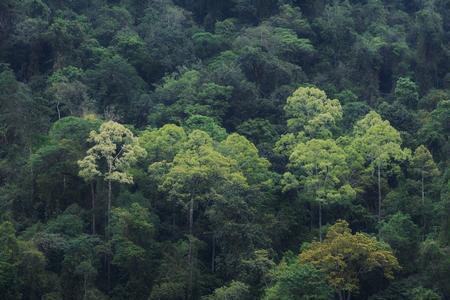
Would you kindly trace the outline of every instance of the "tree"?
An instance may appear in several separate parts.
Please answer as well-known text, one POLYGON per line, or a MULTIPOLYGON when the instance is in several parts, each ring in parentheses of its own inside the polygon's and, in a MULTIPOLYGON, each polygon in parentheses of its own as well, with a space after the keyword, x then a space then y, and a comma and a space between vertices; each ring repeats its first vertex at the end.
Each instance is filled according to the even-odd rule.
POLYGON ((214 140, 221 141, 225 139, 227 135, 227 131, 216 122, 213 118, 205 116, 199 115, 192 115, 184 122, 184 126, 189 133, 196 129, 201 130, 209 134, 214 140))
POLYGON ((5 299, 19 299, 20 297, 19 285, 17 276, 17 272, 15 268, 18 258, 19 246, 15 234, 15 230, 11 222, 5 222, 0 225, 0 237, 1 241, 0 245, 0 288, 1 286, 0 295, 5 299))
POLYGON ((110 227, 110 221, 112 198, 112 182, 131 184, 133 182, 133 178, 128 169, 140 158, 144 157, 146 154, 145 150, 137 144, 137 140, 131 131, 122 125, 113 121, 109 121, 102 124, 98 132, 92 130, 88 139, 94 145, 86 152, 87 156, 77 162, 80 168, 79 175, 89 181, 95 178, 99 177, 106 181, 108 185, 107 222, 105 233, 106 238, 109 239, 110 227))
POLYGON ((368 164, 370 170, 376 170, 378 191, 378 218, 381 219, 381 210, 382 202, 381 183, 382 169, 394 168, 398 167, 398 163, 408 159, 410 155, 410 149, 401 148, 402 141, 399 132, 390 125, 388 121, 384 121, 376 112, 372 111, 356 123, 353 130, 353 146, 361 153, 368 164))
POLYGON ((224 141, 222 141, 218 150, 228 157, 234 159, 237 163, 238 167, 247 179, 249 184, 255 185, 260 184, 268 186, 272 185, 272 175, 269 170, 270 162, 266 159, 260 157, 257 148, 245 137, 235 133, 228 136, 224 141))
POLYGON ((415 270, 415 260, 418 248, 419 240, 419 227, 412 221, 410 216, 399 212, 390 217, 387 221, 381 221, 379 232, 379 238, 389 244, 393 249, 396 256, 405 270, 410 272, 415 270))
POLYGON ((245 284, 241 282, 237 281, 232 281, 231 283, 223 287, 218 288, 214 290, 212 294, 208 296, 202 297, 202 300, 243 300, 250 299, 249 287, 245 284))
POLYGON ((379 292, 374 295, 370 296, 369 300, 386 300, 390 299, 403 300, 442 300, 442 298, 435 290, 428 288, 423 287, 421 282, 411 277, 407 277, 407 278, 393 282, 385 289, 379 292))
POLYGON ((20 299, 23 297, 27 297, 31 299, 36 298, 40 298, 45 292, 45 281, 48 280, 45 270, 46 260, 42 252, 39 251, 32 242, 20 240, 16 235, 16 231, 11 222, 7 221, 0 224, 0 297, 3 299, 20 299))
POLYGON ((137 203, 132 203, 129 208, 114 208, 112 212, 111 228, 112 260, 112 264, 118 268, 120 281, 123 287, 127 289, 127 295, 133 296, 134 299, 139 299, 139 295, 143 294, 148 295, 149 291, 149 286, 150 274, 148 269, 152 268, 151 261, 152 248, 154 247, 153 234, 154 236, 154 226, 151 221, 150 215, 148 210, 137 203))
POLYGON ((349 166, 347 162, 349 158, 346 155, 345 151, 332 140, 323 140, 313 139, 305 143, 301 143, 296 146, 289 158, 289 163, 288 167, 292 172, 288 172, 284 174, 285 190, 298 187, 297 182, 302 187, 304 192, 310 196, 313 202, 317 203, 319 208, 319 236, 321 242, 322 240, 322 207, 333 202, 338 202, 344 200, 350 200, 355 196, 355 192, 351 186, 346 180, 350 172, 349 166))
POLYGON ((416 49, 417 73, 419 81, 418 81, 422 90, 435 86, 438 81, 440 70, 440 65, 439 65, 445 56, 445 51, 441 43, 442 37, 445 33, 442 17, 436 10, 435 5, 427 5, 427 7, 416 13, 416 49))
POLYGON ((278 266, 274 276, 274 284, 266 290, 264 300, 329 300, 333 299, 333 291, 326 282, 324 274, 309 264, 301 264, 297 260, 289 262, 284 261, 278 266))
POLYGON ((99 63, 92 69, 87 70, 84 80, 89 87, 94 99, 96 100, 97 111, 102 114, 114 114, 114 118, 123 122, 127 122, 137 124, 142 124, 146 122, 146 118, 149 107, 149 99, 146 93, 147 85, 137 73, 134 67, 119 55, 109 55, 103 57, 99 63))
POLYGON ((48 93, 55 103, 56 109, 59 121, 63 115, 71 115, 80 116, 94 112, 92 105, 93 103, 88 94, 88 87, 80 81, 83 76, 82 70, 74 67, 66 67, 55 72, 49 79, 49 84, 48 93))
POLYGON ((353 235, 347 221, 339 220, 329 228, 326 237, 323 242, 313 242, 304 247, 299 256, 300 263, 305 264, 310 264, 326 274, 327 280, 329 284, 335 291, 338 295, 340 300, 349 300, 354 293, 358 291, 360 282, 360 276, 376 269, 380 270, 387 279, 393 279, 395 271, 400 269, 400 265, 390 249, 388 245, 382 243, 364 233, 357 232, 353 235))
POLYGON ((168 122, 179 123, 190 116, 199 115, 210 117, 216 120, 222 120, 229 106, 228 102, 231 96, 232 91, 232 87, 218 84, 204 80, 203 74, 197 70, 186 70, 178 74, 174 74, 164 77, 163 83, 156 88, 155 92, 155 96, 158 109, 153 111, 149 118, 155 125, 161 125, 168 122))
POLYGON ((436 165, 430 152, 425 146, 421 145, 415 151, 412 157, 411 162, 411 168, 414 175, 419 176, 420 180, 421 199, 423 208, 423 217, 422 224, 425 228, 425 193, 426 195, 425 185, 426 181, 432 181, 434 177, 439 176, 440 172, 436 165))
POLYGON ((247 187, 247 180, 237 167, 236 161, 223 155, 214 149, 212 140, 204 131, 194 130, 189 136, 187 141, 184 145, 183 150, 178 153, 170 164, 165 167, 163 163, 158 162, 150 165, 150 171, 158 171, 159 167, 168 170, 162 174, 159 187, 163 192, 167 193, 169 199, 185 208, 188 213, 188 235, 189 243, 188 264, 190 269, 189 280, 189 297, 192 297, 193 283, 193 246, 194 234, 193 230, 194 220, 194 209, 197 203, 206 201, 215 198, 215 187, 225 184, 231 188, 247 187))
POLYGON ((167 124, 162 127, 156 130, 146 130, 142 132, 139 138, 139 142, 140 146, 146 150, 147 154, 147 160, 151 162, 164 161, 172 161, 175 156, 182 148, 187 139, 187 134, 183 128, 173 124, 167 124))
POLYGON ((104 245, 100 238, 96 236, 84 234, 81 234, 69 240, 65 240, 63 259, 61 263, 61 277, 64 278, 62 285, 62 293, 64 298, 71 299, 95 299, 95 297, 91 297, 90 295, 95 292, 94 284, 99 267, 101 249, 105 246, 104 245))
MULTIPOLYGON (((64 211, 66 207, 74 203, 83 205, 84 199, 84 186, 80 181, 78 175, 79 170, 77 161, 83 157, 88 145, 86 141, 90 131, 98 128, 100 121, 88 118, 84 119, 76 117, 64 117, 53 124, 49 131, 46 141, 41 143, 30 157, 30 164, 35 172, 35 180, 36 184, 35 193, 35 202, 39 204, 43 210, 43 218, 48 219, 53 215, 64 211)), ((95 204, 94 181, 89 181, 91 192, 92 214, 92 232, 95 233, 95 204)))
POLYGON ((329 99, 324 92, 316 88, 303 88, 303 87, 296 90, 287 100, 286 105, 284 108, 286 114, 288 131, 291 132, 297 132, 304 131, 307 136, 311 138, 328 138, 332 136, 332 131, 335 127, 337 122, 342 118, 342 110, 339 101, 335 99, 333 100, 329 99))
POLYGON ((418 132, 419 137, 419 141, 430 149, 434 157, 438 160, 446 160, 447 158, 446 154, 450 146, 449 140, 450 124, 450 100, 443 100, 439 102, 435 110, 433 110, 429 116, 425 121, 422 128, 418 132))
POLYGON ((399 102, 409 108, 414 109, 416 108, 418 103, 419 97, 418 88, 414 82, 409 78, 405 77, 401 77, 396 81, 396 86, 394 92, 395 100, 399 102))
POLYGON ((423 276, 424 282, 427 286, 431 287, 443 295, 445 300, 450 294, 450 286, 447 279, 450 274, 450 252, 448 247, 443 247, 439 241, 428 238, 420 244, 417 262, 420 272, 423 276))

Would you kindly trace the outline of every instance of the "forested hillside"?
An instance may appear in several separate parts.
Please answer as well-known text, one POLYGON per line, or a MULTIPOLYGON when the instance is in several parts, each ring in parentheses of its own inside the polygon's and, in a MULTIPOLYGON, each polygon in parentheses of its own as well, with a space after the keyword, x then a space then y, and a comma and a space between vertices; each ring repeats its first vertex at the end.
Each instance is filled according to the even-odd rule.
POLYGON ((429 300, 450 299, 450 0, 5 0, 0 0, 0 299, 47 300, 122 300, 429 300))

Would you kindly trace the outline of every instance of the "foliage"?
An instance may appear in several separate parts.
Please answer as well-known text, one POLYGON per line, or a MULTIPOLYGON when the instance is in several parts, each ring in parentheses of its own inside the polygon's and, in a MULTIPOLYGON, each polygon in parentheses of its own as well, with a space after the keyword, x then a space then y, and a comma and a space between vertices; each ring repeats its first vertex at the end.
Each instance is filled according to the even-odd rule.
POLYGON ((360 283, 359 277, 364 274, 376 269, 380 269, 386 278, 391 279, 394 277, 394 272, 400 268, 400 266, 396 258, 392 253, 388 246, 363 233, 358 233, 352 234, 347 222, 340 220, 329 228, 326 236, 323 242, 313 242, 305 247, 300 254, 299 258, 301 263, 309 263, 311 264, 326 274, 328 282, 334 289, 341 299, 346 299, 347 295, 358 292, 360 283))
POLYGON ((275 284, 267 290, 264 299, 268 300, 272 299, 287 300, 297 300, 312 299, 318 300, 333 299, 333 293, 331 289, 327 284, 322 273, 310 265, 304 264, 295 261, 289 263, 283 262, 279 265, 275 275, 275 284))
POLYGON ((308 0, 77 0, 1 0, 0 7, 0 299, 91 299, 182 300, 205 299, 333 299, 332 289, 341 290, 340 297, 356 299, 450 299, 449 269, 450 219, 450 50, 450 7, 447 0, 348 1, 308 0), (303 243, 301 254, 313 261, 307 264, 291 257, 303 243), (392 281, 389 277, 397 270, 397 259, 402 268, 392 281), (330 235, 321 244, 322 234, 328 231, 330 235), (338 269, 331 269, 332 261, 339 263, 338 269))

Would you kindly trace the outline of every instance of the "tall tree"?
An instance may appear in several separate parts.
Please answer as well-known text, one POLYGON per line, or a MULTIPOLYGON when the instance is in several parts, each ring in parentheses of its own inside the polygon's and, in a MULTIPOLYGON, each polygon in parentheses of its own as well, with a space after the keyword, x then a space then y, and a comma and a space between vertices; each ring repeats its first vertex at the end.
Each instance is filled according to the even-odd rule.
POLYGON ((398 163, 408 159, 410 155, 410 150, 401 147, 402 140, 398 131, 390 125, 388 121, 383 120, 376 112, 372 111, 356 123, 353 130, 353 146, 362 154, 372 172, 376 170, 377 177, 378 197, 378 218, 381 219, 382 195, 381 184, 382 170, 398 168, 398 163))
POLYGON ((414 175, 420 177, 420 186, 423 218, 422 223, 424 229, 426 225, 425 214, 425 207, 426 185, 427 183, 433 180, 433 178, 440 175, 440 172, 436 165, 430 152, 425 146, 421 145, 415 151, 412 157, 411 164, 411 168, 414 175))
POLYGON ((347 157, 345 151, 332 140, 321 140, 313 139, 305 143, 301 143, 296 146, 289 158, 289 163, 288 167, 292 172, 288 172, 284 174, 285 190, 301 187, 303 192, 311 197, 313 202, 318 203, 319 213, 319 236, 321 242, 322 240, 322 207, 334 202, 338 202, 342 200, 350 200, 355 197, 355 192, 351 186, 346 180, 349 176, 350 170, 347 157), (296 186, 295 182, 300 184, 300 186, 296 186))
POLYGON ((167 196, 177 204, 181 204, 188 211, 188 234, 189 244, 188 263, 190 271, 189 274, 189 298, 193 298, 193 261, 194 223, 194 208, 200 203, 215 198, 215 187, 225 184, 231 188, 247 187, 247 180, 240 171, 237 166, 236 161, 221 154, 213 148, 213 141, 204 131, 194 130, 189 136, 183 150, 174 157, 173 162, 164 167, 164 163, 157 162, 150 166, 150 171, 156 171, 161 168, 168 170, 161 178, 160 189, 169 195, 167 196))
POLYGON ((144 157, 146 154, 145 150, 137 144, 137 140, 131 131, 124 126, 113 121, 108 121, 101 125, 99 131, 91 131, 88 141, 94 144, 86 153, 88 154, 82 160, 78 161, 80 169, 79 175, 85 179, 90 180, 96 177, 102 178, 108 183, 107 221, 105 238, 109 239, 109 227, 112 199, 112 182, 131 184, 133 182, 133 178, 128 169, 140 158, 144 157))

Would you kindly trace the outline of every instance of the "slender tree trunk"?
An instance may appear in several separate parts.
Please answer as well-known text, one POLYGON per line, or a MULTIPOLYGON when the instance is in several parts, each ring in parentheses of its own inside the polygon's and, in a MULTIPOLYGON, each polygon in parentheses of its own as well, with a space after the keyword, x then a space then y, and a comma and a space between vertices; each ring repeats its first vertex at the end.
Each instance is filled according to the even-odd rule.
POLYGON ((189 247, 188 254, 189 274, 189 292, 188 299, 192 299, 193 279, 193 257, 192 259, 193 253, 192 239, 193 235, 193 219, 194 203, 194 199, 195 198, 191 197, 189 211, 189 247))
POLYGON ((111 205, 112 199, 111 201, 112 195, 112 184, 111 180, 108 180, 108 196, 107 213, 107 224, 106 235, 106 239, 109 240, 110 236, 110 219, 111 209, 111 205))
POLYGON ((344 292, 340 291, 338 292, 339 300, 344 300, 343 293, 344 292))
POLYGON ((213 231, 212 240, 212 251, 211 266, 211 270, 213 274, 215 271, 215 258, 216 244, 215 235, 213 231))
POLYGON ((95 235, 96 233, 96 226, 95 209, 95 195, 94 184, 92 181, 90 184, 91 192, 92 210, 92 234, 95 235))
POLYGON ((83 300, 86 300, 87 298, 87 279, 86 277, 88 276, 84 275, 83 285, 84 291, 83 300))
POLYGON ((423 240, 425 236, 426 223, 425 216, 425 198, 424 181, 424 175, 422 171, 421 173, 421 191, 422 209, 422 213, 423 231, 423 240))
POLYGON ((381 206, 382 202, 381 191, 381 163, 378 163, 377 169, 378 177, 378 219, 380 222, 381 218, 381 206))
MULTIPOLYGON (((108 180, 108 195, 107 214, 107 221, 106 240, 109 241, 110 239, 110 226, 111 208, 112 188, 112 184, 111 180, 108 180)), ((107 257, 107 273, 108 287, 108 291, 110 291, 111 287, 111 266, 109 254, 108 252, 107 257)))
POLYGON ((59 100, 56 105, 56 107, 58 115, 58 120, 62 119, 61 118, 61 115, 59 105, 60 105, 59 100))
POLYGON ((349 291, 346 299, 346 300, 350 300, 351 298, 351 294, 349 291))
POLYGON ((320 201, 319 202, 319 241, 322 242, 322 205, 320 201))
POLYGON ((66 176, 67 175, 63 174, 63 196, 65 194, 66 188, 66 176))

